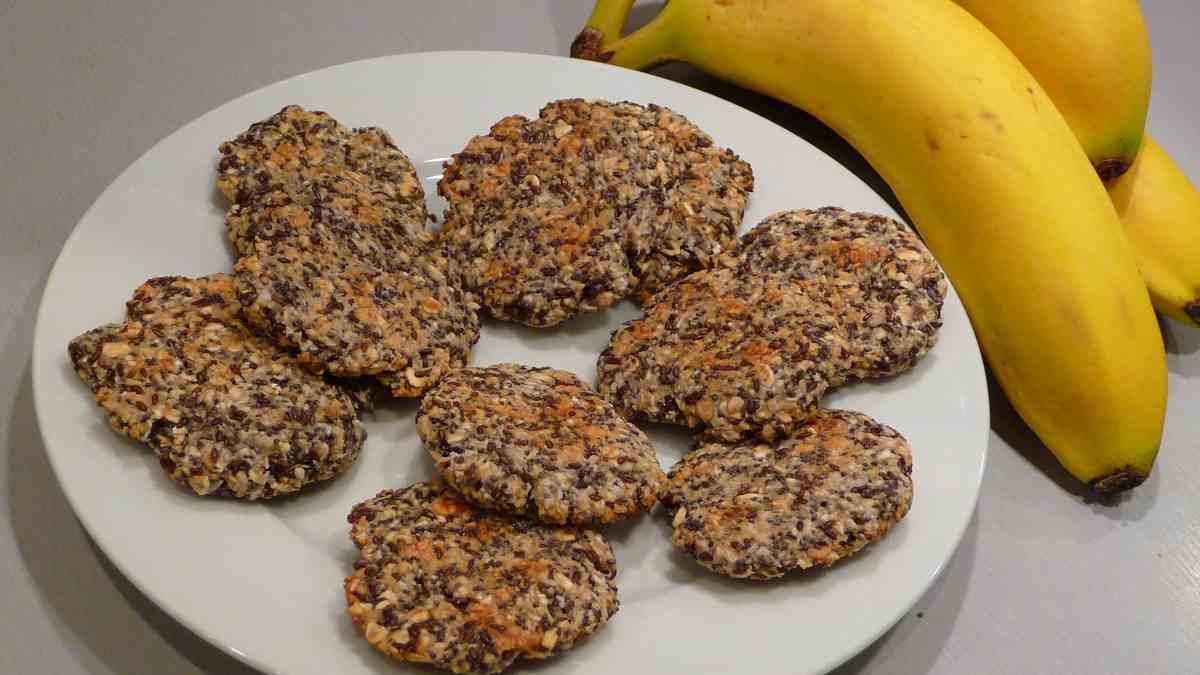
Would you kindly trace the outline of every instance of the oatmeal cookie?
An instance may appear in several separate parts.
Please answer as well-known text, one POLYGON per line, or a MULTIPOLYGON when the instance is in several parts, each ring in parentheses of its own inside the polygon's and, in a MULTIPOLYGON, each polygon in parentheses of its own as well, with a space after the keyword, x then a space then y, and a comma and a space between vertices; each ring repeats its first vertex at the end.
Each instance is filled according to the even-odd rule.
POLYGON ((730 150, 715 146, 711 137, 680 114, 661 106, 572 99, 549 103, 539 117, 559 129, 569 125, 601 153, 599 191, 603 200, 613 205, 622 227, 632 270, 639 282, 633 294, 641 303, 676 280, 696 271, 715 266, 724 253, 734 248, 748 197, 754 186, 752 167, 730 150))
POLYGON ((371 127, 350 130, 326 113, 289 105, 268 119, 255 123, 235 138, 220 145, 217 186, 232 203, 247 203, 276 190, 293 190, 317 172, 339 167, 358 172, 393 186, 393 209, 405 212, 405 220, 424 225, 427 217, 422 187, 411 161, 382 129, 371 127))
POLYGON ((118 432, 153 447, 167 475, 200 495, 221 494, 255 501, 293 492, 308 484, 336 476, 356 460, 366 436, 352 397, 345 391, 301 367, 300 360, 252 332, 239 319, 239 305, 230 276, 219 274, 200 278, 167 277, 152 279, 138 288, 128 306, 128 320, 89 331, 70 342, 69 355, 82 380, 93 390, 97 404, 109 414, 110 425, 118 432))
POLYGON ((469 500, 484 507, 525 515, 554 524, 606 524, 653 506, 666 477, 645 434, 620 416, 609 403, 568 371, 503 364, 483 368, 466 368, 449 374, 423 399, 417 418, 417 430, 445 480, 469 500))
POLYGON ((630 294, 643 300, 663 286, 695 270, 716 265, 721 255, 733 247, 753 179, 750 167, 730 151, 716 148, 709 137, 680 115, 660 106, 573 99, 549 103, 535 120, 515 115, 500 120, 487 135, 476 137, 447 164, 437 190, 449 203, 441 236, 463 272, 466 285, 495 317, 536 326, 552 326, 580 312, 599 310, 630 294))
POLYGON ((774 276, 739 276, 731 269, 696 272, 657 295, 644 307, 644 317, 629 322, 616 331, 597 362, 598 390, 625 416, 695 427, 704 425, 711 436, 732 441, 755 433, 768 440, 791 429, 816 411, 823 394, 847 366, 847 336, 839 319, 840 300, 825 283, 791 281, 774 276))
POLYGON ((703 566, 717 573, 740 578, 765 579, 780 576, 791 570, 830 565, 882 537, 907 514, 912 500, 911 451, 905 439, 895 430, 855 411, 823 410, 795 432, 771 442, 751 441, 738 444, 701 443, 672 468, 663 500, 673 523, 672 544, 692 555, 703 566))
POLYGON ((941 323, 941 309, 949 287, 942 271, 921 240, 905 224, 884 216, 865 213, 851 213, 834 206, 815 210, 795 210, 773 214, 743 236, 733 260, 740 274, 778 274, 794 280, 824 280, 836 287, 845 302, 842 320, 847 328, 852 363, 845 375, 855 379, 869 379, 892 375, 911 369, 935 344, 941 323))
POLYGON ((372 645, 395 659, 429 664, 458 673, 499 673, 519 659, 543 659, 571 648, 576 642, 600 628, 618 609, 615 560, 609 544, 596 531, 554 527, 480 510, 440 483, 419 483, 404 489, 386 491, 354 507, 348 518, 360 555, 353 572, 344 582, 349 615, 372 645))
POLYGON ((444 374, 465 364, 480 332, 475 303, 454 284, 444 259, 423 232, 398 228, 376 201, 375 180, 343 170, 316 173, 296 192, 304 198, 281 197, 233 207, 228 220, 231 237, 247 249, 235 266, 239 296, 247 321, 282 345, 297 349, 305 362, 338 377, 375 375, 398 396, 419 396, 444 374))

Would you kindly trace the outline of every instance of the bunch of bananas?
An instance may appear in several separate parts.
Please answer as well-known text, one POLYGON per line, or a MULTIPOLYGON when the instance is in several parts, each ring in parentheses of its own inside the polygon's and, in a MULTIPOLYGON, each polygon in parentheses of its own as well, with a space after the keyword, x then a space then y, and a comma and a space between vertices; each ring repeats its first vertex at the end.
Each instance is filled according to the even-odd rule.
POLYGON ((1166 357, 1153 308, 1180 322, 1200 324, 1200 194, 1159 146, 1142 134, 1150 96, 1151 60, 1146 25, 1135 0, 671 0, 649 24, 626 36, 619 35, 634 0, 598 0, 589 22, 572 47, 572 55, 641 70, 671 60, 686 61, 715 76, 790 103, 811 113, 849 141, 888 183, 949 276, 966 307, 985 358, 1015 408, 1069 472, 1103 495, 1140 485, 1149 474, 1160 444, 1166 404, 1166 357))

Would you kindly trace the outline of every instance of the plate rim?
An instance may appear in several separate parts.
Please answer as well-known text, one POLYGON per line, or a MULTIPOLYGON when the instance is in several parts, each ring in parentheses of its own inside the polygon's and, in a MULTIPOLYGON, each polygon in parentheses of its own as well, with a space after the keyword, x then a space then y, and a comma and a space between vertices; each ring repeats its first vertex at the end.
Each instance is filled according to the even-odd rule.
MULTIPOLYGON (((390 54, 348 61, 298 73, 266 84, 218 103, 155 141, 119 172, 95 197, 78 219, 57 253, 46 277, 39 300, 30 355, 32 389, 36 424, 53 474, 75 517, 83 526, 89 538, 119 573, 145 597, 178 623, 213 647, 247 665, 265 673, 283 674, 278 668, 238 649, 189 617, 178 605, 154 590, 115 548, 108 535, 98 530, 86 508, 80 508, 81 495, 63 479, 63 471, 47 440, 46 406, 43 402, 44 388, 52 386, 40 355, 48 348, 46 335, 47 291, 64 273, 61 268, 66 254, 81 235, 81 225, 89 219, 111 189, 153 152, 170 139, 185 132, 219 110, 268 89, 318 73, 370 63, 451 56, 486 59, 525 57, 577 64, 586 68, 608 68, 613 66, 558 55, 517 51, 481 50, 430 50, 390 54)), ((977 506, 988 461, 990 429, 990 393, 988 389, 985 362, 964 305, 964 314, 968 319, 966 328, 973 341, 972 360, 979 363, 981 399, 977 406, 982 412, 981 427, 973 431, 981 436, 979 464, 972 477, 970 508, 963 510, 953 530, 953 543, 947 555, 927 577, 909 601, 875 631, 856 640, 852 650, 821 665, 820 672, 826 673, 861 653, 896 625, 926 594, 957 554, 977 506)), ((719 105, 730 106, 809 145, 816 153, 827 154, 806 139, 754 111, 707 91, 641 71, 620 69, 635 79, 650 78, 667 87, 680 87, 690 90, 719 105)), ((855 175, 874 194, 870 184, 855 175)))

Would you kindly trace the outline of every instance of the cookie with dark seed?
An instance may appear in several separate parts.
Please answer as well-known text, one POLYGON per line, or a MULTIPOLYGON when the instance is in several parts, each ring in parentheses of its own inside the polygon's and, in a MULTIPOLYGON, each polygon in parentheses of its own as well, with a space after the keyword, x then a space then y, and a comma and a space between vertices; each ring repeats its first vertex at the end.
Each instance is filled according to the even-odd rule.
POLYGON ((793 432, 772 442, 750 441, 738 444, 700 443, 670 470, 668 487, 662 499, 673 524, 672 544, 693 556, 702 566, 721 574, 738 578, 769 579, 796 569, 830 565, 882 537, 907 514, 912 501, 911 452, 906 440, 895 430, 855 411, 824 410, 793 432))
POLYGON ((594 167, 582 158, 583 140, 572 137, 559 144, 552 122, 512 116, 495 123, 488 135, 476 137, 446 165, 438 190, 449 202, 440 236, 464 276, 465 286, 479 298, 482 305, 496 318, 542 327, 555 325, 578 313, 601 310, 629 294, 636 282, 623 249, 623 233, 612 206, 601 202, 592 188, 594 167))
POLYGON ((68 354, 81 378, 93 390, 97 404, 108 413, 110 425, 120 433, 151 446, 168 476, 200 495, 221 494, 255 501, 294 492, 311 483, 334 477, 355 461, 366 437, 353 398, 342 389, 301 367, 300 360, 253 332, 238 318, 240 309, 231 276, 220 274, 199 278, 167 277, 152 279, 138 288, 129 304, 126 322, 100 327, 73 339, 68 354))
POLYGON ((534 326, 552 326, 580 312, 597 311, 630 294, 644 299, 658 288, 694 270, 715 265, 720 256, 734 245, 747 195, 754 185, 750 167, 731 152, 714 147, 711 139, 683 117, 659 106, 572 99, 547 104, 536 120, 514 115, 500 120, 487 135, 476 137, 446 165, 438 188, 449 204, 441 234, 452 256, 464 270, 465 283, 495 317, 534 326))
POLYGON ((610 404, 571 373, 554 369, 501 364, 482 368, 467 368, 451 373, 424 397, 417 418, 417 430, 444 480, 471 501, 484 507, 528 516, 554 524, 590 524, 609 523, 653 506, 666 477, 645 434, 620 416, 610 404))
POLYGON ((657 295, 644 308, 644 317, 626 323, 614 333, 597 364, 597 388, 623 415, 691 427, 704 426, 712 437, 733 440, 754 434, 770 439, 794 427, 816 411, 822 395, 847 367, 847 336, 838 316, 842 306, 838 295, 822 282, 798 282, 766 275, 741 277, 731 269, 698 271, 657 295))
POLYGON ((730 150, 717 147, 710 136, 680 114, 663 106, 570 99, 548 103, 539 117, 558 131, 569 127, 568 137, 577 136, 598 153, 596 186, 604 203, 611 204, 623 231, 626 251, 638 283, 632 295, 642 303, 671 283, 697 270, 715 267, 722 255, 735 247, 748 196, 755 186, 751 166, 730 150))
POLYGON ((778 274, 794 280, 825 280, 835 286, 845 301, 842 320, 846 324, 852 360, 846 377, 864 379, 893 375, 910 369, 935 345, 941 322, 941 310, 948 288, 944 273, 921 240, 905 224, 888 217, 866 213, 851 213, 834 206, 815 210, 795 210, 773 214, 743 236, 733 262, 740 274, 778 274))
POLYGON ((316 173, 290 194, 279 190, 274 197, 234 206, 227 219, 230 234, 244 254, 235 266, 238 293, 247 321, 282 345, 297 349, 305 362, 340 378, 375 374, 397 396, 419 396, 446 372, 464 365, 480 332, 475 303, 454 284, 444 256, 423 228, 406 227, 378 196, 387 194, 387 184, 343 169, 316 173))
POLYGON ((393 208, 404 211, 406 220, 424 225, 427 217, 422 187, 411 161, 382 129, 371 127, 350 130, 326 113, 289 105, 268 119, 256 123, 233 139, 221 144, 217 184, 222 193, 233 203, 247 203, 275 190, 295 190, 315 173, 341 167, 366 175, 393 186, 393 208))
POLYGON ((609 544, 595 531, 544 525, 483 510, 466 503, 457 493, 440 483, 419 483, 400 490, 388 490, 355 506, 349 516, 351 535, 361 554, 344 585, 349 615, 373 646, 397 660, 425 663, 458 673, 499 673, 519 659, 543 659, 570 649, 576 642, 597 630, 618 610, 615 560, 609 544))

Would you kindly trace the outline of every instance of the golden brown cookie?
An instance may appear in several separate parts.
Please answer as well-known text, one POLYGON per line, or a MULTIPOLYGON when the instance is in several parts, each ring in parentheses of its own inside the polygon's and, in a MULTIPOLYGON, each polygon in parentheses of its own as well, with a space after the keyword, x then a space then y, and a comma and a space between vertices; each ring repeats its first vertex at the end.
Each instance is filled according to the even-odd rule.
POLYGON ((109 414, 109 422, 117 432, 152 446, 168 476, 201 495, 218 494, 253 500, 294 492, 307 484, 334 477, 355 461, 366 437, 353 400, 345 391, 301 367, 299 359, 253 333, 238 319, 240 309, 230 276, 219 274, 200 278, 167 277, 152 279, 138 288, 128 306, 128 320, 86 332, 72 341, 68 351, 78 374, 94 392, 97 404, 109 414))
POLYGON ((704 567, 727 576, 758 579, 774 578, 793 570, 833 564, 883 536, 907 514, 912 500, 912 454, 906 440, 895 430, 855 411, 823 410, 794 432, 771 442, 751 441, 736 444, 700 443, 670 470, 668 487, 662 499, 673 522, 672 544, 692 555, 704 567))
POLYGON ((739 276, 731 269, 699 271, 665 290, 644 307, 644 317, 629 322, 616 331, 597 362, 597 388, 623 415, 692 427, 705 426, 712 437, 733 440, 756 434, 769 439, 786 432, 817 411, 822 395, 846 368, 847 337, 839 318, 840 300, 825 283, 797 283, 771 276, 739 276))
POLYGON ((406 229, 379 198, 388 185, 354 172, 337 170, 316 173, 301 184, 294 197, 280 192, 277 197, 234 206, 227 219, 231 236, 244 254, 235 266, 239 298, 248 321, 280 344, 298 350, 305 361, 340 378, 374 374, 397 396, 419 396, 449 370, 464 366, 480 332, 475 303, 453 283, 443 255, 423 229, 406 229))
POLYGON ((411 161, 382 129, 371 127, 350 130, 326 113, 289 105, 271 117, 256 123, 233 139, 221 144, 217 183, 220 190, 233 203, 245 203, 258 200, 265 194, 279 190, 293 191, 315 174, 337 168, 352 170, 393 186, 394 209, 405 211, 406 219, 423 225, 427 218, 422 187, 411 161))
POLYGON ((438 190, 449 202, 442 236, 464 272, 466 285, 495 317, 536 326, 552 326, 580 312, 599 310, 630 294, 644 300, 658 289, 695 270, 714 266, 721 255, 733 247, 753 179, 750 167, 730 151, 715 147, 710 137, 680 115, 660 106, 571 99, 546 104, 536 120, 514 115, 500 120, 487 135, 476 137, 446 165, 438 190))
POLYGON ((618 609, 615 560, 609 544, 596 531, 553 527, 477 509, 441 483, 419 483, 401 490, 388 490, 354 507, 349 517, 352 539, 361 550, 354 572, 344 582, 349 615, 374 647, 398 660, 426 663, 458 673, 498 673, 520 659, 543 659, 571 648, 576 642, 600 628, 618 609))
POLYGON ((666 479, 646 434, 620 416, 607 401, 568 371, 503 364, 481 368, 467 368, 451 373, 423 398, 417 418, 417 430, 443 478, 469 500, 485 507, 527 516, 554 524, 606 524, 652 507, 666 479))
POLYGON ((942 271, 922 241, 903 223, 881 215, 849 212, 834 206, 815 210, 794 210, 773 214, 743 236, 733 259, 739 274, 774 274, 801 281, 824 281, 836 287, 844 302, 841 320, 846 325, 851 363, 845 377, 865 379, 894 375, 912 368, 935 344, 941 323, 941 309, 949 287, 942 271))

